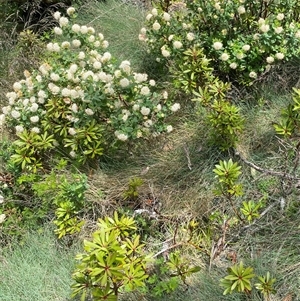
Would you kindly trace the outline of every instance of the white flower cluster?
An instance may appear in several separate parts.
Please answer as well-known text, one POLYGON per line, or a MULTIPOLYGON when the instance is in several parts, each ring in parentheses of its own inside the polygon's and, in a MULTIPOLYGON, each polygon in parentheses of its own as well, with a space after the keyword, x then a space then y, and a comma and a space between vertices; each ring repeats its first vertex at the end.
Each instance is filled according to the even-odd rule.
MULTIPOLYGON (((152 89, 156 88, 156 83, 153 79, 149 79, 147 74, 133 72, 130 62, 124 59, 117 67, 112 61, 112 55, 106 50, 108 43, 104 38, 103 34, 96 34, 94 28, 83 25, 74 24, 67 18, 57 12, 53 15, 60 25, 52 30, 59 36, 59 42, 53 41, 47 44, 50 58, 31 74, 27 71, 25 75, 25 79, 17 82, 13 86, 13 92, 7 93, 8 105, 2 108, 2 113, 0 117, 0 125, 14 126, 16 133, 22 133, 25 129, 41 135, 44 131, 43 126, 44 117, 55 113, 66 126, 66 134, 75 137, 86 124, 90 124, 89 120, 105 120, 104 125, 114 131, 116 138, 121 141, 125 141, 132 137, 137 138, 143 137, 153 130, 157 136, 156 124, 167 132, 172 132, 172 126, 161 125, 166 116, 181 109, 179 103, 172 104, 168 98, 167 92, 153 94, 152 89), (58 107, 57 112, 52 113, 48 112, 48 108, 54 105, 58 107), (56 60, 60 56, 69 58, 69 60, 56 60), (132 129, 130 133, 127 129, 132 129)), ((178 50, 183 47, 182 41, 174 40, 173 47, 178 50)), ((69 155, 74 158, 78 156, 77 149, 71 148, 69 155)), ((72 17, 75 13, 74 8, 69 8, 66 13, 72 17)), ((165 22, 171 19, 170 14, 164 13, 163 18, 165 22)), ((194 40, 194 35, 191 31, 187 36, 188 40, 194 40)), ((158 12, 154 9, 152 13, 153 17, 157 16, 158 12)), ((159 30, 159 22, 152 29, 159 30)), ((142 29, 141 34, 146 35, 146 29, 142 29)), ((48 131, 53 131, 51 127, 48 131)))
MULTIPOLYGON (((226 7, 221 0, 207 1, 205 6, 210 8, 210 14, 204 16, 204 10, 199 7, 194 11, 197 5, 190 4, 187 11, 181 11, 160 12, 154 9, 146 17, 146 26, 141 29, 139 39, 147 43, 149 53, 153 52, 157 62, 169 65, 180 61, 184 57, 180 54, 193 47, 203 47, 206 56, 214 62, 219 61, 220 71, 225 72, 231 69, 237 70, 233 74, 240 75, 248 80, 252 78, 257 78, 263 67, 270 68, 270 65, 299 54, 300 44, 300 24, 292 20, 290 13, 285 12, 283 7, 279 8, 277 3, 272 7, 268 7, 268 14, 263 18, 257 16, 257 3, 250 3, 256 8, 250 10, 246 0, 230 1, 226 7), (245 19, 253 20, 251 26, 244 29, 245 19), (200 30, 202 20, 205 28, 211 25, 211 30, 200 30), (228 29, 225 24, 220 30, 216 24, 221 24, 228 21, 228 29), (223 22, 216 22, 219 18, 223 22), (261 60, 258 65, 257 59, 261 60)), ((181 2, 175 2, 175 6, 181 2)))

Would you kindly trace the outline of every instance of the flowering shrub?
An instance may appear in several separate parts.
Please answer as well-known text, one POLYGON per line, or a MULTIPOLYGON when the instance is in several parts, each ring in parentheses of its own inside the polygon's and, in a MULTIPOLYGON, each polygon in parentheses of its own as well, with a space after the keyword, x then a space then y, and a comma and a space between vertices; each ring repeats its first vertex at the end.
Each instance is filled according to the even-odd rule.
POLYGON ((151 52, 156 56, 156 60, 168 65, 184 58, 184 51, 193 47, 203 48, 205 54, 218 74, 225 76, 231 80, 237 80, 241 83, 248 83, 258 78, 260 74, 268 70, 274 65, 288 60, 299 55, 300 51, 300 16, 299 12, 300 4, 297 0, 270 1, 262 0, 254 1, 250 0, 228 1, 205 1, 199 0, 182 2, 181 9, 169 13, 155 8, 146 17, 145 27, 141 29, 139 39, 146 42, 151 52))
POLYGON ((67 11, 69 18, 62 16, 58 11, 53 15, 59 25, 53 29, 56 38, 47 45, 47 56, 44 63, 37 70, 24 72, 25 78, 13 84, 14 91, 7 93, 8 105, 2 108, 2 113, 0 117, 0 124, 14 130, 20 140, 26 143, 27 149, 23 153, 21 145, 16 145, 19 152, 14 158, 16 162, 24 167, 30 163, 40 161, 44 153, 54 148, 60 152, 80 162, 98 156, 115 144, 134 139, 146 137, 150 134, 156 136, 163 132, 168 132, 172 131, 172 126, 165 123, 165 118, 180 108, 179 104, 175 104, 170 101, 166 91, 157 91, 155 81, 148 78, 147 74, 134 73, 128 60, 118 64, 107 49, 109 45, 101 33, 96 33, 94 28, 71 23, 71 19, 75 19, 75 10, 71 6, 67 11), (29 148, 33 140, 36 148, 29 148), (47 139, 47 147, 41 145, 47 139))

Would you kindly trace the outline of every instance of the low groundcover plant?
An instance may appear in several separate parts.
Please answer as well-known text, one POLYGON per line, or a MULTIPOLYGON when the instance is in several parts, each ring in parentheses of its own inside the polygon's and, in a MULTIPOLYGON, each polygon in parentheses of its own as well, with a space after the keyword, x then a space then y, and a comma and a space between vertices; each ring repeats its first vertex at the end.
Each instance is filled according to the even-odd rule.
POLYGON ((109 44, 101 33, 96 33, 94 27, 82 26, 72 22, 76 17, 75 9, 71 7, 67 10, 68 17, 62 16, 58 11, 53 15, 59 25, 53 29, 55 37, 47 46, 45 60, 38 69, 31 72, 24 70, 25 78, 13 84, 14 91, 7 93, 8 105, 4 106, 0 118, 0 125, 4 126, 17 135, 19 140, 24 141, 30 146, 31 141, 37 141, 34 148, 27 148, 26 152, 19 151, 15 159, 24 168, 27 163, 40 161, 44 152, 54 148, 72 159, 83 162, 88 158, 93 158, 99 156, 113 145, 127 141, 150 136, 156 136, 164 132, 170 132, 173 128, 165 122, 165 118, 180 108, 179 104, 173 102, 169 99, 167 91, 158 90, 155 81, 148 78, 147 74, 133 72, 130 62, 126 60, 118 64, 107 49, 109 44), (48 146, 40 148, 46 138, 48 146))

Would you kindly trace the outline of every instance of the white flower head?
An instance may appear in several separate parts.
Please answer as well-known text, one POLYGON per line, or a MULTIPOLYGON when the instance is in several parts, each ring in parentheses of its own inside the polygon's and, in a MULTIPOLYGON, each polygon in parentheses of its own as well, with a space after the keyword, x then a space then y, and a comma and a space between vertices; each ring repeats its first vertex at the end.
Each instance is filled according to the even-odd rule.
POLYGON ((150 90, 149 87, 145 86, 143 87, 142 87, 140 92, 142 95, 146 95, 145 96, 150 94, 150 90))
POLYGON ((69 155, 73 158, 77 157, 76 156, 76 152, 73 150, 71 151, 70 151, 69 155))
POLYGON ((71 108, 72 112, 77 113, 78 111, 78 107, 76 103, 73 103, 71 106, 71 108))
POLYGON ((120 86, 124 88, 129 86, 130 85, 130 81, 126 78, 122 78, 119 83, 120 83, 120 86))
POLYGON ((6 218, 6 215, 4 214, 0 214, 0 225, 2 222, 3 224, 6 218))
POLYGON ((283 13, 279 13, 276 18, 278 18, 276 19, 280 21, 283 20, 285 16, 284 15, 283 13))
POLYGON ((153 22, 153 27, 152 25, 153 30, 158 31, 161 27, 161 26, 156 20, 154 24, 153 22))
POLYGON ((13 88, 15 91, 16 92, 20 91, 22 88, 22 84, 20 82, 16 82, 13 84, 13 88))
POLYGON ((156 84, 155 80, 152 80, 152 78, 149 82, 150 87, 151 86, 155 86, 156 84))
POLYGON ((274 62, 274 58, 270 56, 266 58, 266 60, 268 64, 272 64, 274 62))
POLYGON ((222 56, 221 54, 220 58, 222 61, 227 61, 229 59, 229 55, 228 54, 224 52, 223 54, 222 52, 222 56))
POLYGON ((109 45, 108 41, 104 40, 102 43, 102 46, 105 50, 109 45))
POLYGON ((149 119, 144 122, 144 126, 147 127, 147 128, 152 126, 153 125, 153 121, 150 119, 149 119))
POLYGON ((215 42, 214 41, 213 47, 215 50, 219 50, 223 48, 223 46, 222 42, 217 42, 219 41, 215 42))
POLYGON ((101 60, 103 62, 108 62, 111 58, 111 56, 112 58, 111 53, 107 52, 105 52, 102 57, 101 60))
POLYGON ((95 33, 95 29, 93 27, 89 26, 88 29, 88 33, 90 34, 94 34, 95 33))
POLYGON ((0 114, 0 126, 4 125, 6 117, 6 115, 4 114, 0 114))
POLYGON ((78 65, 76 64, 72 64, 69 69, 69 72, 72 74, 76 73, 77 69, 78 69, 78 65))
POLYGON ((234 62, 232 63, 228 66, 232 69, 236 69, 238 65, 236 65, 238 64, 234 62))
POLYGON ((154 16, 152 14, 148 14, 146 17, 146 20, 148 21, 154 16))
POLYGON ((178 49, 182 48, 183 45, 182 44, 180 41, 174 41, 173 43, 173 47, 176 49, 178 49))
POLYGON ((50 76, 51 79, 56 82, 57 81, 59 81, 60 77, 59 75, 55 73, 51 73, 50 76))
POLYGON ((67 14, 70 16, 74 14, 75 12, 75 8, 73 7, 69 7, 67 10, 67 14))
POLYGON ((85 53, 82 51, 80 51, 78 55, 78 59, 82 60, 85 59, 85 53))
POLYGON ((275 56, 278 60, 282 60, 284 58, 284 54, 282 53, 276 53, 275 56))
POLYGON ((264 33, 268 32, 270 28, 271 27, 267 24, 262 24, 259 29, 261 30, 259 31, 262 31, 264 33))
POLYGON ((170 107, 172 108, 170 108, 172 112, 177 112, 180 108, 180 104, 179 103, 175 103, 170 107))
POLYGON ((102 65, 101 62, 97 61, 96 60, 93 64, 93 68, 96 69, 101 69, 102 65))
POLYGON ((4 106, 3 108, 2 106, 2 111, 4 115, 8 115, 9 113, 10 111, 11 113, 11 107, 9 106, 4 106))
POLYGON ((72 45, 76 48, 78 48, 82 45, 81 44, 80 40, 76 39, 75 38, 72 42, 72 45))
POLYGON ((125 141, 129 138, 128 137, 126 134, 118 132, 115 132, 115 134, 118 140, 119 139, 121 141, 125 141))
POLYGON ((192 41, 196 38, 195 37, 194 33, 190 32, 188 33, 187 34, 187 39, 188 41, 192 41))
POLYGON ((140 111, 142 115, 146 116, 150 114, 150 109, 148 108, 143 106, 140 111))
POLYGON ((37 103, 33 103, 30 108, 31 113, 32 112, 36 112, 38 110, 39 106, 37 103))
POLYGON ((74 33, 79 33, 81 28, 80 25, 76 24, 73 24, 72 27, 72 31, 76 32, 74 33))
POLYGON ((158 14, 158 12, 156 8, 153 8, 151 12, 153 16, 157 16, 158 14))
POLYGON ((4 198, 1 194, 0 197, 0 204, 4 203, 4 198))
POLYGON ((282 33, 283 31, 283 27, 279 26, 279 27, 274 28, 275 33, 278 34, 282 33))
POLYGON ((94 35, 90 35, 88 38, 88 40, 91 44, 92 43, 95 41, 95 36, 94 35))
POLYGON ((295 33, 295 36, 298 40, 300 37, 300 30, 299 30, 295 33))
POLYGON ((40 133, 40 129, 37 127, 33 127, 31 130, 31 132, 38 133, 36 134, 40 133))
POLYGON ((169 13, 165 12, 164 11, 163 18, 164 20, 168 22, 169 20, 170 22, 171 17, 169 13))
POLYGON ((216 2, 214 5, 215 9, 220 10, 221 10, 221 7, 219 2, 216 2))
POLYGON ((61 16, 61 13, 57 11, 57 13, 56 11, 53 15, 56 20, 59 20, 61 16))
POLYGON ((63 32, 61 28, 59 27, 54 27, 54 29, 53 29, 55 34, 58 35, 62 35, 63 32))
POLYGON ((61 47, 64 49, 69 49, 71 45, 70 42, 66 41, 64 41, 63 43, 62 41, 61 47))
POLYGON ((249 74, 249 77, 254 79, 257 78, 257 73, 253 71, 252 70, 249 74))
POLYGON ((24 131, 24 127, 22 125, 18 125, 15 127, 16 133, 22 133, 24 131))
POLYGON ((141 74, 143 73, 134 73, 134 78, 136 83, 141 83, 147 80, 148 75, 145 73, 141 74))
POLYGON ((73 128, 69 128, 68 131, 68 133, 72 136, 76 135, 76 130, 73 128))
POLYGON ((15 110, 12 110, 11 112, 11 116, 15 119, 19 119, 21 115, 19 111, 15 110))
POLYGON ((129 61, 125 60, 126 61, 122 61, 119 67, 121 69, 126 73, 129 74, 131 70, 130 63, 129 61))
POLYGON ((32 116, 31 118, 30 116, 30 121, 33 123, 37 123, 39 121, 39 117, 37 116, 32 116))
POLYGON ((173 131, 173 129, 172 125, 168 125, 166 128, 167 133, 169 133, 173 131))
POLYGON ((64 17, 60 17, 59 19, 59 23, 61 27, 63 27, 67 25, 68 25, 69 21, 68 18, 64 17))
POLYGON ((240 52, 241 53, 237 53, 236 55, 237 59, 241 60, 242 59, 243 59, 245 55, 244 54, 240 52))
POLYGON ((166 50, 167 49, 162 49, 162 52, 161 50, 163 57, 167 57, 166 58, 170 56, 170 51, 166 50))
POLYGON ((238 8, 238 12, 240 15, 245 13, 246 11, 244 6, 239 6, 238 8))
POLYGON ((243 45, 242 50, 246 52, 250 50, 250 45, 246 44, 247 45, 243 45))
POLYGON ((134 104, 132 108, 134 111, 138 111, 140 107, 139 104, 134 104))
POLYGON ((94 113, 92 109, 88 108, 86 110, 85 108, 85 113, 90 116, 94 115, 94 113))
POLYGON ((88 32, 88 27, 84 25, 80 27, 80 32, 83 34, 87 34, 88 32))

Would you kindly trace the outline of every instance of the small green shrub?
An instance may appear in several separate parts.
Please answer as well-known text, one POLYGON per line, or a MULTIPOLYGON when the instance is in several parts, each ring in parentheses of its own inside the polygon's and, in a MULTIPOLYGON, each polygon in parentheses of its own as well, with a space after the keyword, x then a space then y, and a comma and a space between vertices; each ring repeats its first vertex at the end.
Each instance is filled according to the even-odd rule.
POLYGON ((253 279, 255 275, 253 272, 253 268, 251 267, 244 267, 243 263, 241 261, 239 265, 235 265, 229 268, 228 269, 228 275, 221 279, 221 285, 226 288, 223 294, 225 295, 229 293, 231 294, 231 293, 235 291, 240 292, 245 292, 246 294, 250 292, 252 288, 251 285, 251 279, 253 279))
POLYGON ((129 200, 133 201, 137 199, 139 195, 138 188, 143 184, 143 180, 139 178, 136 177, 129 180, 128 188, 124 191, 123 196, 125 200, 129 200))
POLYGON ((146 263, 150 260, 143 252, 143 244, 140 243, 140 237, 135 234, 136 229, 135 222, 133 218, 122 216, 120 218, 116 212, 113 218, 107 217, 103 219, 99 219, 98 225, 99 229, 94 232, 92 241, 84 241, 84 245, 85 253, 77 255, 76 258, 80 263, 73 275, 75 282, 72 286, 73 296, 81 295, 81 300, 85 300, 91 298, 96 301, 105 300, 118 300, 118 295, 123 291, 130 291, 144 285, 145 280, 148 276, 146 270, 146 263))
POLYGON ((87 182, 87 178, 85 174, 73 174, 69 176, 62 173, 62 169, 66 166, 67 161, 61 160, 53 169, 50 174, 47 175, 42 179, 33 183, 32 188, 35 193, 42 201, 43 206, 48 209, 49 213, 55 214, 55 218, 53 222, 58 228, 54 230, 59 239, 67 235, 71 235, 80 232, 81 228, 84 224, 84 221, 79 218, 81 212, 87 209, 85 202, 85 193, 88 188, 87 182))
POLYGON ((219 164, 215 165, 216 168, 212 171, 217 175, 215 176, 218 180, 217 186, 214 193, 219 196, 224 196, 225 200, 229 202, 233 210, 241 222, 242 218, 240 214, 237 210, 235 205, 233 201, 236 197, 243 195, 243 190, 242 184, 238 183, 238 179, 241 173, 241 166, 238 165, 238 163, 232 161, 232 158, 227 161, 222 161, 220 160, 219 164))
POLYGON ((293 89, 293 102, 289 104, 286 108, 282 110, 281 117, 280 121, 278 123, 274 123, 274 127, 277 134, 282 136, 285 138, 292 138, 298 135, 299 134, 300 126, 299 112, 300 108, 300 89, 294 88, 293 89))
POLYGON ((154 297, 161 297, 167 294, 170 294, 176 290, 180 286, 181 282, 186 285, 186 278, 194 273, 199 272, 201 268, 198 266, 192 266, 191 261, 183 257, 180 252, 176 251, 169 254, 168 259, 163 257, 156 259, 153 265, 152 269, 149 273, 149 277, 146 281, 147 287, 143 290, 154 297))
MULTIPOLYGON (((249 295, 252 289, 252 280, 257 276, 254 271, 252 267, 245 267, 241 261, 240 263, 228 268, 228 275, 221 279, 221 286, 225 288, 223 295, 231 294, 234 292, 244 293, 247 295, 249 295)), ((271 278, 270 274, 271 273, 267 272, 266 276, 258 276, 257 279, 259 282, 255 283, 255 288, 263 294, 269 300, 270 295, 276 292, 273 286, 276 280, 275 278, 271 278)))

